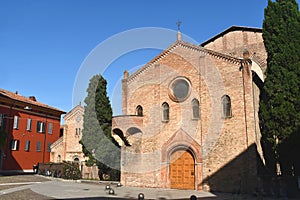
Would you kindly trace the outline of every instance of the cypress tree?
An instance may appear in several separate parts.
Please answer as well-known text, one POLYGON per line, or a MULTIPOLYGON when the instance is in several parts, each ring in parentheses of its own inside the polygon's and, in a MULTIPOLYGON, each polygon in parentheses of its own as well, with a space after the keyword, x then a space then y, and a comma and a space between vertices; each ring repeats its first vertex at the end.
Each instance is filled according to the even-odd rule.
MULTIPOLYGON (((283 174, 291 174, 291 168, 295 168, 295 162, 291 151, 296 148, 295 144, 291 145, 294 142, 292 138, 299 138, 300 116, 300 30, 300 13, 296 0, 275 0, 277 1, 268 0, 268 5, 265 9, 265 17, 263 23, 263 37, 266 50, 268 55, 267 62, 266 78, 264 84, 260 106, 260 115, 262 134, 262 143, 271 145, 274 155, 274 161, 281 163, 281 169, 283 174), (290 151, 289 155, 285 154, 290 151)), ((274 162, 270 162, 270 163, 275 170, 274 162)))
POLYGON ((120 167, 120 150, 117 144, 114 140, 111 135, 112 111, 109 99, 107 95, 106 89, 107 83, 105 79, 100 75, 96 75, 91 78, 87 92, 87 96, 84 101, 85 103, 85 108, 83 121, 83 125, 82 138, 80 142, 83 148, 83 153, 89 158, 86 162, 86 165, 91 166, 97 164, 99 168, 102 172, 110 175, 112 179, 117 179, 118 174, 116 170, 118 171, 120 167))

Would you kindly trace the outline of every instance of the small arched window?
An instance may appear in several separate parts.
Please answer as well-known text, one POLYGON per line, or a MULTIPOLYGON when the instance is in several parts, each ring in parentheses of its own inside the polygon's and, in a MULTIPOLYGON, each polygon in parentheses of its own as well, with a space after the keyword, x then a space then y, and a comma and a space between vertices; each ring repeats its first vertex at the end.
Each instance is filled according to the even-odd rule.
POLYGON ((193 119, 199 119, 200 117, 199 102, 197 99, 193 99, 192 102, 193 117, 193 119))
POLYGON ((164 102, 162 105, 162 121, 164 122, 168 122, 169 120, 169 107, 168 103, 164 102))
POLYGON ((142 106, 138 105, 136 109, 136 115, 139 116, 143 116, 143 110, 142 106))
POLYGON ((228 95, 224 95, 221 100, 222 100, 222 116, 225 118, 230 118, 232 116, 231 105, 231 101, 229 96, 228 95))
POLYGON ((79 163, 79 158, 77 157, 75 157, 74 160, 75 163, 79 163))

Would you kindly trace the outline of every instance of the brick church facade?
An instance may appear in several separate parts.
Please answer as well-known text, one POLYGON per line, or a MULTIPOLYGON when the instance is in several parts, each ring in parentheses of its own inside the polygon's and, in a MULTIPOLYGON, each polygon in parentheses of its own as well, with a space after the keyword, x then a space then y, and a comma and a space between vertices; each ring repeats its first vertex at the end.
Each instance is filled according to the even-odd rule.
POLYGON ((77 162, 80 164, 86 160, 82 151, 82 145, 78 142, 80 141, 82 137, 83 121, 84 107, 80 104, 76 106, 64 116, 64 120, 65 124, 61 127, 63 133, 61 137, 51 145, 50 149, 51 147, 50 161, 53 162, 59 163, 63 161, 77 162))
POLYGON ((130 76, 126 70, 122 82, 122 109, 123 115, 113 117, 112 135, 121 146, 121 184, 128 186, 153 187, 232 192, 247 192, 254 191, 259 181, 258 176, 259 166, 264 164, 260 142, 261 135, 259 127, 258 111, 260 88, 263 83, 267 56, 263 42, 261 29, 255 28, 233 26, 200 45, 195 45, 182 41, 180 32, 178 32, 178 40, 141 68, 130 76))

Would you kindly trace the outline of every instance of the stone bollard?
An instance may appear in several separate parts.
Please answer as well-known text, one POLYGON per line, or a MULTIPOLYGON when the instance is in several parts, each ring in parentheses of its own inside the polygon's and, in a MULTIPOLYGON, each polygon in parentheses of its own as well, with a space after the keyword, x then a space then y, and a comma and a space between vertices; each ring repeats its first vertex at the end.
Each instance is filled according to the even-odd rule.
POLYGON ((114 195, 115 193, 113 189, 110 189, 108 193, 110 194, 108 195, 114 195))
POLYGON ((105 190, 110 190, 111 189, 110 185, 106 185, 105 190))
POLYGON ((144 200, 144 194, 143 193, 139 193, 138 196, 138 200, 144 200))
POLYGON ((193 194, 190 198, 190 200, 197 200, 197 197, 194 195, 193 194))

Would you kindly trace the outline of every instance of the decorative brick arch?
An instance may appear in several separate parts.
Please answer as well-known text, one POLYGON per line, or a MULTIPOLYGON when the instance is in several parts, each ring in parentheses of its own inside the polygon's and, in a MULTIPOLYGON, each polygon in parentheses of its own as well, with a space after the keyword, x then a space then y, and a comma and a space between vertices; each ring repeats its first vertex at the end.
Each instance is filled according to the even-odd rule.
POLYGON ((112 118, 112 130, 116 130, 120 131, 125 135, 131 132, 136 132, 138 131, 134 131, 133 128, 141 132, 143 132, 143 118, 142 116, 132 115, 123 115, 121 116, 116 116, 112 118))
POLYGON ((251 69, 254 73, 255 72, 262 82, 264 82, 264 74, 261 67, 253 60, 251 65, 251 69))
POLYGON ((162 187, 166 188, 170 188, 170 170, 169 172, 170 166, 170 156, 175 152, 179 150, 185 150, 190 152, 194 158, 195 164, 195 189, 197 190, 201 190, 202 188, 202 162, 201 149, 201 145, 194 140, 190 135, 180 128, 178 131, 174 133, 172 137, 162 146, 161 155, 161 179, 162 187))
POLYGON ((266 57, 264 56, 260 56, 255 53, 254 53, 250 55, 250 59, 256 63, 262 72, 262 74, 266 74, 265 73, 267 66, 266 57))
POLYGON ((126 138, 126 137, 121 129, 117 128, 113 129, 112 130, 112 137, 116 140, 119 145, 119 146, 123 146, 123 145, 127 146, 131 146, 130 145, 127 139, 126 138))
POLYGON ((162 152, 161 162, 168 162, 169 157, 174 150, 176 151, 178 148, 185 149, 189 150, 193 155, 196 163, 200 163, 202 162, 201 153, 201 145, 200 145, 189 135, 184 131, 185 130, 180 129, 178 131, 174 133, 172 137, 162 146, 162 149, 161 154, 162 152))
POLYGON ((138 133, 142 133, 142 132, 139 128, 135 127, 131 127, 127 129, 126 134, 125 132, 126 137, 130 137, 130 136, 135 134, 138 133))
POLYGON ((118 143, 121 146, 125 145, 126 146, 130 146, 138 140, 141 140, 140 134, 141 136, 142 132, 139 128, 135 127, 131 127, 126 130, 125 134, 121 129, 117 128, 112 129, 112 136, 118 143))

